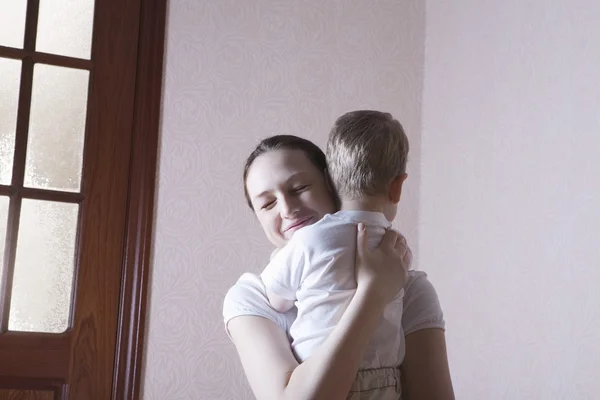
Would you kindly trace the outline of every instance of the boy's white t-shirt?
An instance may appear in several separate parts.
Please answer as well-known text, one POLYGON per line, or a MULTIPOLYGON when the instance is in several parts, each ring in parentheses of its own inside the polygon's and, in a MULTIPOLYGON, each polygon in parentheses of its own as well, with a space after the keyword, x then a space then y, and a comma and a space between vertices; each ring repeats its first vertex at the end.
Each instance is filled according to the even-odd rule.
MULTIPOLYGON (((438 329, 445 330, 445 323, 443 313, 437 293, 425 272, 421 271, 410 270, 405 288, 402 313, 396 317, 402 321, 402 328, 398 333, 403 341, 399 352, 398 359, 403 361, 405 353, 404 337, 423 330, 432 329, 438 329)), ((256 317, 263 318, 275 324, 289 336, 289 331, 298 314, 295 306, 286 313, 279 313, 271 307, 268 301, 264 284, 260 277, 251 273, 244 273, 226 293, 223 303, 223 319, 228 336, 229 334, 228 325, 230 321, 238 317, 256 317)))
MULTIPOLYGON (((363 211, 340 211, 334 214, 327 214, 318 222, 297 231, 287 245, 276 254, 262 273, 261 277, 267 289, 288 300, 294 300, 297 308, 297 316, 289 331, 292 341, 292 349, 300 362, 308 358, 316 348, 324 342, 340 320, 356 290, 355 265, 357 223, 365 223, 368 235, 368 246, 372 249, 379 245, 386 230, 391 224, 382 213, 363 211)), ((398 295, 386 306, 383 316, 371 339, 363 358, 360 369, 398 366, 402 362, 400 349, 405 343, 402 335, 401 318, 403 307, 403 290, 398 295)))

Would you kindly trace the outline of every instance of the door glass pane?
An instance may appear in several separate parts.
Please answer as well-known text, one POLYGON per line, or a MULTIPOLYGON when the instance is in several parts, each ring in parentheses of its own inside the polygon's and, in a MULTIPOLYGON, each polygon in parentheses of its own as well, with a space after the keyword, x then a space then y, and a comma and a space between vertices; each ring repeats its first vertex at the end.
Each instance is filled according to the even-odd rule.
POLYGON ((8 220, 8 216, 9 198, 5 196, 0 196, 0 277, 2 277, 3 271, 3 263, 5 246, 6 232, 7 224, 8 220))
POLYGON ((59 333, 68 329, 73 281, 78 211, 78 204, 73 204, 24 199, 22 203, 10 308, 9 321, 9 330, 59 333))
POLYGON ((25 21, 27 1, 25 0, 0 0, 0 46, 23 48, 25 21))
POLYGON ((25 185, 29 187, 78 192, 80 187, 86 115, 89 71, 38 64, 36 64, 34 71, 25 179, 25 185))
POLYGON ((21 61, 0 58, 0 184, 10 185, 12 175, 16 122, 21 68, 21 61))
POLYGON ((90 59, 94 8, 94 0, 40 0, 36 46, 36 51, 86 59, 90 59))

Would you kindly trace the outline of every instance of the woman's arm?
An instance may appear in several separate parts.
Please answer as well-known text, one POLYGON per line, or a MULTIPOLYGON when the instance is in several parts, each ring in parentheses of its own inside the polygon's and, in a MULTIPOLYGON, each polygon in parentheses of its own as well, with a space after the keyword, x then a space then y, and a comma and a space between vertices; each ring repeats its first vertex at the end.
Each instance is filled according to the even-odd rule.
POLYGON ((404 310, 402 316, 402 325, 405 333, 406 353, 401 369, 403 398, 409 400, 434 399, 446 400, 454 398, 447 357, 445 335, 444 330, 445 324, 442 310, 436 290, 427 277, 426 273, 419 271, 411 271, 405 291, 404 304, 404 310))
POLYGON ((365 227, 359 227, 357 238, 357 291, 333 332, 318 350, 302 364, 298 365, 291 351, 286 334, 273 322, 264 318, 252 316, 242 316, 232 319, 228 325, 229 332, 240 356, 247 377, 255 395, 260 400, 311 399, 345 399, 355 378, 359 365, 372 333, 378 324, 386 304, 406 283, 406 242, 398 239, 398 235, 392 231, 387 232, 380 247, 372 253, 368 251, 365 227))
POLYGON ((442 329, 422 329, 406 336, 406 352, 404 361, 401 367, 402 387, 403 400, 455 400, 449 369, 446 347, 445 334, 442 329))
POLYGON ((299 365, 292 354, 287 336, 278 325, 268 319, 252 316, 239 316, 228 323, 229 332, 235 344, 248 380, 257 399, 262 400, 313 399, 345 399, 351 387, 364 351, 373 332, 379 321, 385 304, 365 290, 357 289, 356 294, 333 332, 318 350, 304 362, 299 365))
POLYGON ((298 363, 292 353, 286 333, 277 324, 270 320, 259 316, 238 316, 229 321, 227 327, 230 337, 235 345, 245 373, 254 394, 258 400, 281 399, 291 376, 298 363))

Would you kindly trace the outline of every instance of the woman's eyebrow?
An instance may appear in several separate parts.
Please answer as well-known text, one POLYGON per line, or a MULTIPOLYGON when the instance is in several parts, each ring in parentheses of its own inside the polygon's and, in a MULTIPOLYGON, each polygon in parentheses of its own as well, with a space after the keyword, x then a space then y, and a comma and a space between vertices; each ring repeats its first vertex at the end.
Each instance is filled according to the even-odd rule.
POLYGON ((286 183, 288 183, 296 178, 301 177, 306 174, 308 173, 304 171, 300 171, 291 175, 286 181, 286 183))

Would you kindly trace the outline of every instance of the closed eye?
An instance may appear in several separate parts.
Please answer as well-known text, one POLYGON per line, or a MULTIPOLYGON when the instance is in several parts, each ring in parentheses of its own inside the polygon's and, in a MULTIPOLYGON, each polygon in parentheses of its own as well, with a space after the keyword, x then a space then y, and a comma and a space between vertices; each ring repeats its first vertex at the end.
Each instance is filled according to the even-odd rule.
POLYGON ((303 186, 299 186, 292 189, 293 192, 299 192, 303 191, 309 187, 309 185, 301 185, 303 186))
POLYGON ((262 210, 266 210, 270 209, 274 206, 275 202, 275 200, 273 200, 269 202, 262 205, 261 208, 262 210))

